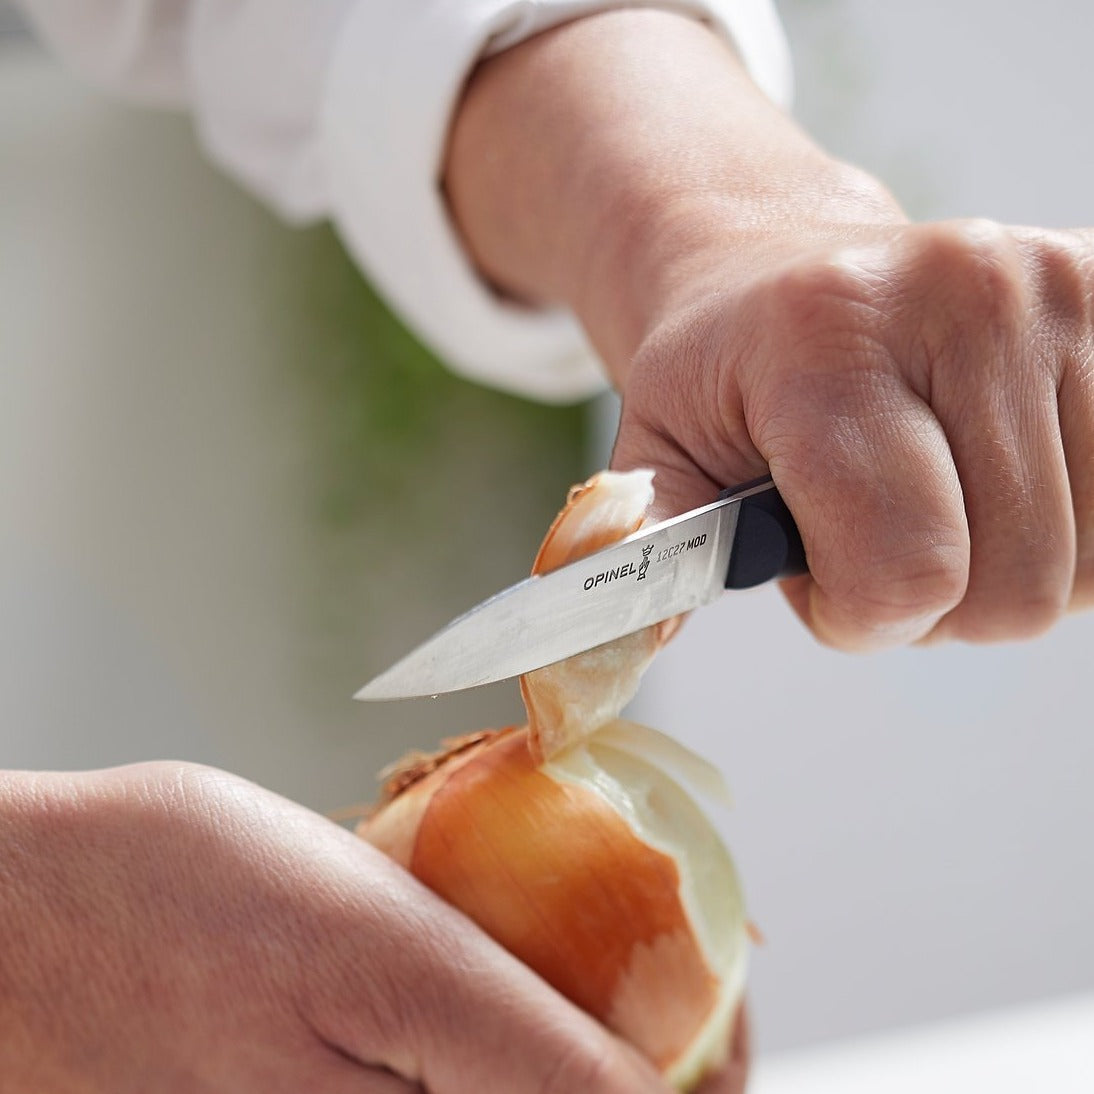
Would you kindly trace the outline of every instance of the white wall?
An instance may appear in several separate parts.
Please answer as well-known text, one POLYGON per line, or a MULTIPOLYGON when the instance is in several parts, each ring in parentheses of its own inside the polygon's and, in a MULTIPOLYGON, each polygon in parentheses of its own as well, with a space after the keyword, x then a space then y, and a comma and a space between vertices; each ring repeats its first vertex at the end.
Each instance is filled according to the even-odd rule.
MULTIPOLYGON (((776 1048, 1094 986, 1094 616, 1070 618, 1048 637, 1026 645, 976 649, 957 646, 857 658, 821 650, 805 636, 773 589, 731 598, 696 616, 651 672, 639 713, 721 761, 729 774, 738 805, 726 828, 746 879, 753 913, 770 940, 754 957, 753 995, 760 1043, 776 1048)), ((1081 0, 1050 0, 1034 5, 965 0, 870 3, 865 0, 789 0, 781 5, 798 59, 797 111, 813 133, 841 155, 880 173, 918 217, 973 215, 1056 225, 1094 223, 1094 73, 1088 56, 1094 36, 1094 8, 1081 0)))

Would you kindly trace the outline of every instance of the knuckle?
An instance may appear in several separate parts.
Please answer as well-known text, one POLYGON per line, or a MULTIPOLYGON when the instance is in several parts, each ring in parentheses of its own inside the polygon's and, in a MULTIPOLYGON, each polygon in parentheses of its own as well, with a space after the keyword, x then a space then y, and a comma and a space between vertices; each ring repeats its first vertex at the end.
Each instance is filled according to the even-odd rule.
POLYGON ((1014 238, 1009 229, 997 222, 986 218, 971 218, 938 222, 923 226, 921 235, 926 255, 944 267, 948 264, 963 272, 974 271, 983 266, 989 268, 1010 261, 1017 253, 1014 238))
POLYGON ((208 802, 217 793, 213 788, 217 780, 230 777, 224 773, 197 763, 169 761, 150 761, 104 769, 93 774, 98 794, 95 816, 99 822, 111 824, 121 823, 140 824, 147 833, 175 826, 181 817, 196 823, 208 812, 208 802))
POLYGON ((919 271, 926 280, 928 291, 941 296, 948 304, 947 311, 963 324, 974 318, 989 326, 1012 323, 1024 315, 1029 303, 1025 274, 1016 240, 1008 229, 991 220, 974 219, 946 222, 925 226, 920 233, 919 271))
POLYGON ((857 339, 867 316, 875 319, 880 310, 879 290, 875 276, 865 263, 849 250, 797 262, 776 272, 764 287, 771 320, 779 325, 773 329, 781 329, 800 339, 824 343, 834 338, 840 342, 831 348, 847 349, 846 339, 857 339))
POLYGON ((897 369, 884 340, 888 317, 884 291, 875 283, 873 273, 849 252, 794 264, 777 272, 761 288, 761 305, 757 313, 764 330, 774 334, 779 352, 764 354, 763 370, 745 390, 750 427, 762 435, 784 433, 810 445, 831 443, 831 423, 840 421, 851 425, 887 407, 897 369))
POLYGON ((1040 294, 1042 316, 1070 338, 1089 338, 1094 327, 1094 249, 1086 239, 1077 233, 1046 230, 1026 230, 1021 237, 1021 245, 1035 273, 1040 294))
POLYGON ((151 824, 156 818, 172 825, 184 816, 195 832, 208 828, 211 814, 220 813, 231 800, 230 785, 242 781, 225 771, 189 761, 171 761, 141 764, 125 770, 129 775, 129 799, 133 807, 143 811, 151 824))

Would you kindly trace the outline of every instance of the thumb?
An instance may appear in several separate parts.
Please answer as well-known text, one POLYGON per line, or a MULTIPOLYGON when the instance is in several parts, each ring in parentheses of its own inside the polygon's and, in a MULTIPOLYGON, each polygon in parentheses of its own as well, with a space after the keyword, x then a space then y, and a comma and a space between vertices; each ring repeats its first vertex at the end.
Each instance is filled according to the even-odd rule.
POLYGON ((554 990, 464 916, 366 844, 359 843, 355 854, 367 868, 348 884, 361 890, 346 906, 347 921, 327 934, 316 969, 326 997, 318 1023, 324 1039, 358 1062, 381 1067, 435 1094, 576 1094, 671 1094, 651 1064, 554 990))
POLYGON ((668 1089, 650 1063, 569 1002, 504 951, 493 952, 495 943, 484 937, 470 943, 475 950, 483 942, 490 951, 488 964, 473 959, 474 974, 468 976, 462 959, 450 955, 440 982, 432 984, 414 1030, 423 1086, 433 1094, 480 1094, 484 1091, 502 1091, 513 1094, 668 1094, 668 1089))

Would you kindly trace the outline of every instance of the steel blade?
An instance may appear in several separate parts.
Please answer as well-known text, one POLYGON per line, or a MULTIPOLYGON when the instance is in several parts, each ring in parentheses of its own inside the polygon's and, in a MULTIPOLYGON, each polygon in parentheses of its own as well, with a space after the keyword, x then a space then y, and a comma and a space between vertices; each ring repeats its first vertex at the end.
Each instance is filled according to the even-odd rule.
POLYGON ((488 599, 452 622, 355 694, 360 700, 383 700, 431 696, 483 685, 537 669, 715 600, 723 591, 741 499, 754 491, 747 491, 644 529, 611 546, 550 573, 528 579, 488 599))

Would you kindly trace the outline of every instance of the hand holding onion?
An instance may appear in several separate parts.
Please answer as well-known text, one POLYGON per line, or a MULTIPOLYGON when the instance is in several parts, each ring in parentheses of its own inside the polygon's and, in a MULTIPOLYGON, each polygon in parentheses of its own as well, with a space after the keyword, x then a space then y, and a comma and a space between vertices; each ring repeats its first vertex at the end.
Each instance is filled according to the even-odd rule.
MULTIPOLYGON (((0 1088, 7 1094, 213 1094, 651 1094, 666 1094, 654 1070, 385 856, 322 817, 222 771, 164 762, 82 774, 0 772, 0 1088)), ((728 1070, 711 1091, 739 1090, 728 1070)))
MULTIPOLYGON (((146 1094, 160 1090, 276 1094, 318 1089, 327 1094, 666 1094, 655 1068, 387 857, 326 820, 242 779, 194 764, 160 763, 87 773, 0 772, 0 1087, 21 1094, 146 1094)), ((663 635, 652 634, 574 662, 569 685, 549 673, 525 681, 540 743, 562 751, 540 769, 515 731, 472 743, 446 763, 448 786, 433 789, 425 771, 374 820, 373 835, 392 837, 399 815, 433 802, 416 832, 421 845, 446 838, 444 804, 461 780, 499 778, 503 798, 539 786, 540 814, 512 809, 511 847, 556 854, 559 825, 584 833, 586 865, 594 865, 608 902, 568 901, 566 886, 582 880, 565 856, 558 862, 561 899, 542 904, 555 918, 536 927, 546 961, 572 973, 562 986, 593 1012, 606 1000, 615 1007, 606 1017, 664 1065, 694 1074, 724 1054, 740 984, 740 910, 728 862, 681 791, 649 758, 666 754, 664 743, 618 721, 578 750, 563 747, 572 727, 621 703, 663 635), (597 931, 610 958, 630 968, 623 992, 597 965, 597 931), (599 801, 587 789, 590 764, 600 765, 605 796, 599 801), (691 935, 680 914, 687 906, 709 920, 691 935), (650 1020, 652 1001, 666 1008, 664 1030, 650 1020), (592 685, 609 668, 619 692, 592 685), (585 911, 593 916, 584 937, 572 927, 585 911), (660 809, 667 805, 681 821, 665 828, 660 809), (664 976, 664 957, 680 964, 675 976, 664 976)), ((739 1016, 729 1057, 702 1082, 701 1094, 740 1094, 747 1066, 747 1039, 739 1016)), ((569 520, 551 537, 559 549, 576 526, 569 520)), ((546 880, 526 858, 524 885, 546 880)))
MULTIPOLYGON (((671 620, 521 678, 529 725, 467 735, 436 756, 413 755, 391 772, 381 806, 358 831, 485 930, 550 984, 637 1048, 680 1090, 689 1090, 727 1064, 727 1054, 744 987, 747 925, 733 864, 713 827, 667 768, 717 792, 721 781, 713 769, 662 735, 618 718, 647 664, 676 626, 671 620)), ((604 474, 575 489, 540 550, 533 572, 544 572, 636 531, 653 499, 650 473, 604 474)), ((733 1060, 738 1085, 743 1082, 743 1032, 733 1060)))

